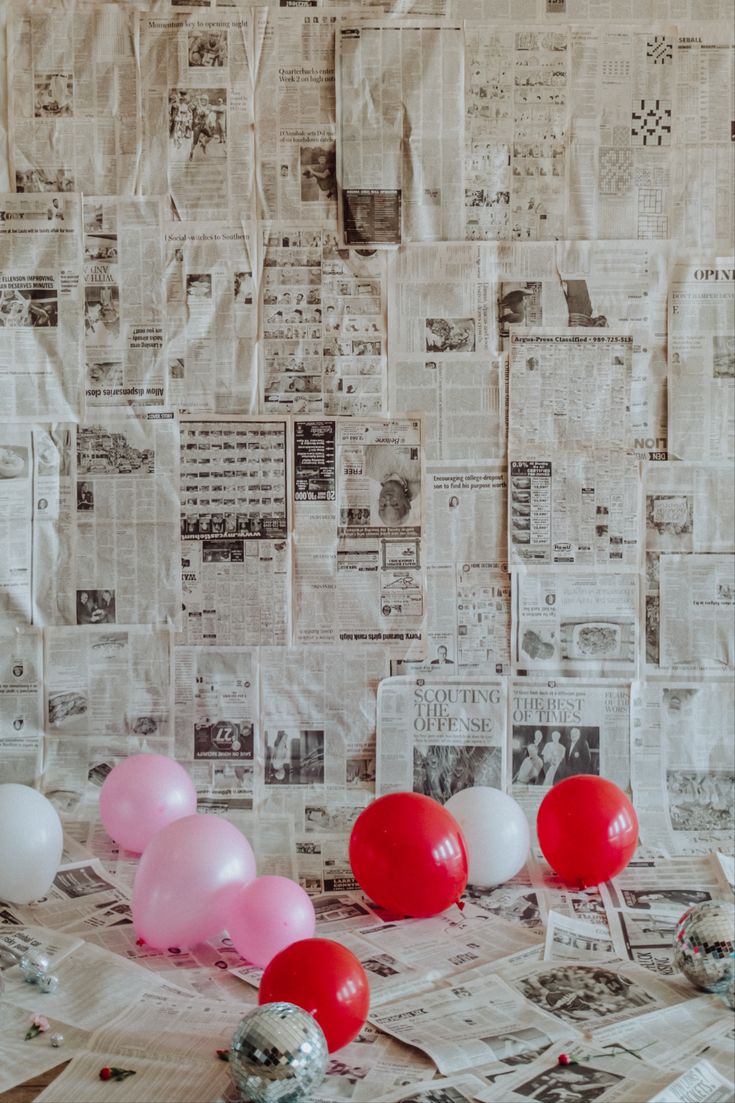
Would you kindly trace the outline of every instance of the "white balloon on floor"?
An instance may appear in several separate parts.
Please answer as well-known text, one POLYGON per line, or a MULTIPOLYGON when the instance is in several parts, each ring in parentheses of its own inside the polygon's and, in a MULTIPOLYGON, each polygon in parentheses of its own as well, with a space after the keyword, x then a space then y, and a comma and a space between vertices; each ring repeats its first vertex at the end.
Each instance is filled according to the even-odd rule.
POLYGON ((529 826, 524 812, 513 798, 494 787, 477 786, 455 793, 444 806, 459 823, 465 840, 469 863, 469 885, 491 886, 503 883, 520 871, 527 859, 530 842, 529 826))
POLYGON ((63 845, 63 833, 61 823, 55 808, 48 799, 32 787, 15 783, 0 784, 0 899, 10 903, 25 904, 43 897, 47 892, 59 868, 63 845))

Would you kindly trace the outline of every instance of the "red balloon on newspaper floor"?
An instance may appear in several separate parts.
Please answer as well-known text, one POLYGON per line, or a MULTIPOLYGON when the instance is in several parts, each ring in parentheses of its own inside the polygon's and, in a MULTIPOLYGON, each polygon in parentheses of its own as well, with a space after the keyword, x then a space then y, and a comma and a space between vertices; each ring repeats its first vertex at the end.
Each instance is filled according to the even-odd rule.
POLYGON ((542 801, 537 818, 537 830, 539 845, 549 864, 566 883, 580 887, 593 886, 609 880, 619 874, 628 864, 636 848, 638 836, 638 820, 632 804, 620 788, 606 779, 591 775, 579 775, 565 779, 552 787, 542 801))
POLYGON ((459 900, 468 880, 468 858, 460 826, 452 815, 435 800, 420 794, 404 792, 382 796, 372 803, 358 816, 351 833, 349 853, 353 874, 363 890, 373 901, 399 916, 426 917, 438 914, 459 900))
POLYGON ((367 1018, 370 996, 367 976, 357 957, 350 950, 329 939, 311 938, 294 942, 274 957, 264 971, 259 990, 259 1005, 282 1001, 294 1004, 313 1015, 325 1036, 330 1053, 350 1043, 359 1033, 367 1018))

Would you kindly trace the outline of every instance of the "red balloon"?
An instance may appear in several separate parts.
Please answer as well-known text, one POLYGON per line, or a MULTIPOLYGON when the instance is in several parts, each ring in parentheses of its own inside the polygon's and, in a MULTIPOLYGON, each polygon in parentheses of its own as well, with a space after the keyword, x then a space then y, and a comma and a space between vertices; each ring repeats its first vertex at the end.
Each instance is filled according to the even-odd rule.
POLYGON ((366 1020, 369 1008, 370 996, 368 980, 364 969, 355 955, 340 944, 328 939, 312 938, 294 942, 275 956, 264 971, 259 990, 259 1004, 283 1001, 295 1004, 314 1016, 325 1036, 330 1053, 350 1043, 359 1033, 366 1020))
POLYGON ((423 795, 405 792, 386 795, 375 800, 358 817, 351 833, 349 855, 354 876, 367 896, 398 916, 425 917, 436 915, 458 901, 468 881, 468 859, 461 829, 455 818, 439 803, 423 795))
POLYGON ((578 775, 567 778, 552 787, 542 801, 537 818, 537 832, 540 847, 549 864, 565 882, 582 888, 599 884, 613 878, 626 867, 636 849, 638 834, 638 820, 633 806, 621 789, 606 779, 590 775, 578 775))

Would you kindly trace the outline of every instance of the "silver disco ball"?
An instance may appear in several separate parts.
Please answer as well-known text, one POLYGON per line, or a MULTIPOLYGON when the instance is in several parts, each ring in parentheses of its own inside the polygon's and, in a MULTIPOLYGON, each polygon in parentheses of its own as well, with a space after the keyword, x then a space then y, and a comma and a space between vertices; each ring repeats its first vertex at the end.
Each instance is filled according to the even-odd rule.
POLYGON ((229 1057, 229 1069, 233 1081, 244 1099, 254 1103, 296 1103, 322 1082, 327 1067, 328 1051, 324 1034, 314 1018, 301 1008, 287 1002, 273 1002, 255 1008, 241 1020, 232 1039, 229 1057))
POLYGON ((731 1008, 735 1009, 735 910, 728 902, 706 901, 691 908, 683 914, 676 925, 674 941, 674 964, 695 987, 720 995, 731 1008))

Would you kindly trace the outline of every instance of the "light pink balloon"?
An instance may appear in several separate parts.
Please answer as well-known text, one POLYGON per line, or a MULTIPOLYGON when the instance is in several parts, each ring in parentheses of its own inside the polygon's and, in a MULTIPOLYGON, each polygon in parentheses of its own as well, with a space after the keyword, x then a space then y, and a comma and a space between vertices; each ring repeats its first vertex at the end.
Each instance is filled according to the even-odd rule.
POLYGON ((196 813, 197 797, 195 788, 187 771, 173 759, 159 754, 139 754, 128 757, 114 767, 103 784, 100 795, 100 814, 104 827, 113 840, 125 849, 141 854, 154 835, 162 828, 178 819, 196 813))
POLYGON ((264 968, 275 955, 294 942, 313 937, 315 929, 315 910, 307 893, 294 881, 278 876, 262 876, 241 889, 229 900, 225 915, 225 926, 236 949, 249 961, 264 968))
POLYGON ((227 821, 212 815, 194 815, 182 818, 161 829, 153 838, 142 855, 134 882, 132 902, 133 922, 137 935, 154 948, 188 947, 209 939, 225 927, 225 910, 237 890, 255 879, 256 865, 252 848, 243 834, 227 821))

